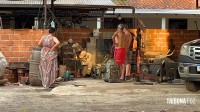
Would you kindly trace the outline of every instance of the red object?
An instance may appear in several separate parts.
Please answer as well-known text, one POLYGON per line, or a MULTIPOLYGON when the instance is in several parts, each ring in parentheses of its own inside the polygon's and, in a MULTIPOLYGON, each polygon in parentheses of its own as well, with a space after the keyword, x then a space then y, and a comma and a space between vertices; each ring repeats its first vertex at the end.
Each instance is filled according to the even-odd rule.
POLYGON ((15 79, 14 74, 5 74, 5 76, 8 80, 10 83, 14 83, 15 82, 14 79, 15 79))
POLYGON ((26 84, 26 82, 28 79, 28 77, 26 76, 21 76, 23 77, 19 77, 21 78, 20 81, 21 84, 26 84))
POLYGON ((116 61, 117 64, 122 65, 120 64, 125 64, 126 54, 126 49, 124 48, 116 48, 114 53, 114 57, 116 61))

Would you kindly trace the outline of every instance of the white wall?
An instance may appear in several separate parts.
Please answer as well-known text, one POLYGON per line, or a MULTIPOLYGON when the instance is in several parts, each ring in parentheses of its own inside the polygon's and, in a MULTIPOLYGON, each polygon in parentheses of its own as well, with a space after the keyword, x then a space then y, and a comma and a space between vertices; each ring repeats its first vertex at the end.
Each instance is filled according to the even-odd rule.
POLYGON ((188 19, 188 30, 196 30, 196 26, 194 22, 196 20, 198 24, 199 29, 200 31, 200 15, 177 15, 161 14, 137 14, 136 13, 135 18, 138 18, 142 20, 146 26, 147 29, 161 29, 161 22, 163 17, 167 18, 166 21, 166 29, 168 29, 169 19, 172 18, 177 19, 175 18, 180 19, 188 19))
POLYGON ((200 18, 194 19, 196 18, 189 18, 188 21, 188 29, 191 30, 196 30, 197 28, 196 29, 196 24, 194 22, 196 19, 198 28, 200 31, 200 18))
POLYGON ((140 18, 143 22, 147 29, 161 29, 161 20, 163 19, 159 18, 140 18))
MULTIPOLYGON (((159 17, 157 18, 152 18, 150 15, 148 19, 147 17, 149 16, 144 17, 146 18, 140 18, 144 23, 147 29, 161 29, 162 20, 163 19, 159 17)), ((200 30, 200 18, 188 18, 188 30, 196 30, 196 26, 194 22, 195 20, 197 21, 199 30, 200 30)), ((89 28, 96 29, 97 27, 97 21, 93 20, 94 21, 84 21, 83 20, 82 25, 85 25, 89 27, 89 28)), ((167 20, 170 18, 167 18, 166 21, 166 29, 168 29, 168 25, 169 21, 167 20)), ((136 25, 136 20, 135 23, 136 25)))

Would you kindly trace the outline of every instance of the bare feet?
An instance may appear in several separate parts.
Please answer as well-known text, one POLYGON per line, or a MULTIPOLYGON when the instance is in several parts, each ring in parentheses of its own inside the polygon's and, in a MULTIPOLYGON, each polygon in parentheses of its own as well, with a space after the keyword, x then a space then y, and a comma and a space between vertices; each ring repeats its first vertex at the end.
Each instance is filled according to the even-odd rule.
POLYGON ((120 80, 124 80, 124 77, 120 77, 120 80))
POLYGON ((126 77, 125 75, 125 81, 126 81, 131 79, 131 75, 127 75, 126 77))

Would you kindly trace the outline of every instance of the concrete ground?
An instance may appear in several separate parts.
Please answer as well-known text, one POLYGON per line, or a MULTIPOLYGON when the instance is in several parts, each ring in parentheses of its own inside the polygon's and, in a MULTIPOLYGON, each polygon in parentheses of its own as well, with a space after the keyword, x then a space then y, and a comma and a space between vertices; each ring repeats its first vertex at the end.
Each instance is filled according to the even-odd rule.
POLYGON ((160 84, 156 83, 153 85, 140 85, 136 84, 132 81, 127 82, 123 83, 107 83, 102 80, 86 79, 75 79, 77 80, 60 83, 60 85, 52 89, 45 89, 42 87, 35 87, 23 85, 23 86, 10 85, 2 86, 0 88, 0 112, 78 112, 88 112, 92 111, 101 112, 200 112, 200 91, 193 93, 186 90, 184 84, 170 84, 166 83, 160 84))

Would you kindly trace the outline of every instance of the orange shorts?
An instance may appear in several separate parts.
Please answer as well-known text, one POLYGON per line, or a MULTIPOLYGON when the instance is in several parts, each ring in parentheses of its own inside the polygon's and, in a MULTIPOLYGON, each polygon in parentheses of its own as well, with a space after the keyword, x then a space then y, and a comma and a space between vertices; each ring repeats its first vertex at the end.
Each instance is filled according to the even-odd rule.
POLYGON ((120 65, 125 64, 126 54, 126 49, 124 48, 117 48, 116 50, 115 48, 114 57, 116 61, 116 63, 120 65))

